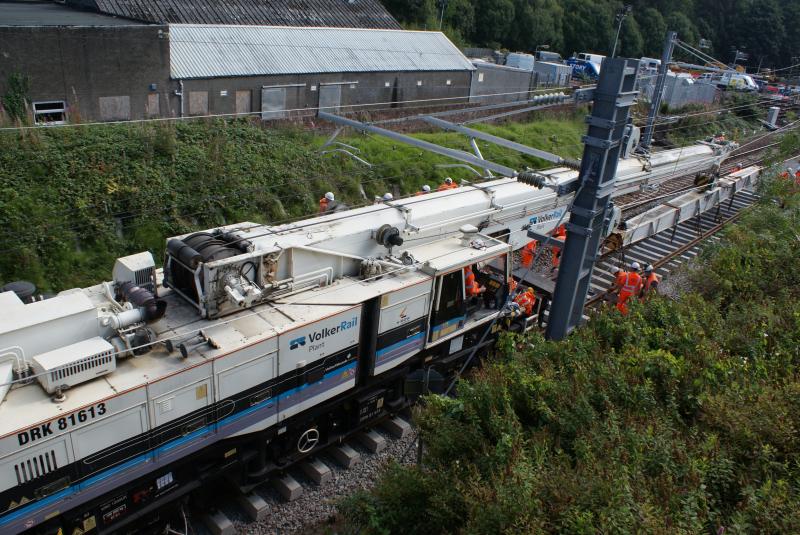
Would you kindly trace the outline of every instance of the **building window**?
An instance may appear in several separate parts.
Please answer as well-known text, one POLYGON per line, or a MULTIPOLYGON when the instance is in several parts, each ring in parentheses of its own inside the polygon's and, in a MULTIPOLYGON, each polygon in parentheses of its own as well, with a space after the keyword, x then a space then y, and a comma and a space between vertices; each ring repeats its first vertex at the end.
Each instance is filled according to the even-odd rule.
POLYGON ((204 115, 208 114, 208 91, 189 91, 189 115, 204 115))
POLYGON ((384 87, 391 87, 391 82, 385 82, 384 87))
POLYGON ((113 96, 111 97, 100 97, 99 100, 100 118, 105 121, 128 120, 130 119, 130 96, 113 96))
POLYGON ((478 73, 478 82, 483 82, 484 80, 484 73, 478 73))
POLYGON ((34 119, 36 124, 62 124, 66 123, 66 105, 65 101, 44 101, 40 102, 33 102, 34 119))
POLYGON ((446 85, 449 86, 450 86, 452 82, 451 81, 449 78, 447 81, 446 79, 446 85))
POLYGON ((416 85, 418 86, 422 86, 423 84, 422 80, 418 80, 416 85))

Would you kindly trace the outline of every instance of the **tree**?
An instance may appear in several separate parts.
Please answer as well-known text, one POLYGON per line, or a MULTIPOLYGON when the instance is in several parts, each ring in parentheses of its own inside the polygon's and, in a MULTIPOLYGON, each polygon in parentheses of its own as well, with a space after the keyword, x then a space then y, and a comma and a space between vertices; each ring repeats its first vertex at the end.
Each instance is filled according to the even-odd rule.
POLYGON ((510 47, 517 50, 534 52, 537 46, 545 44, 555 51, 561 50, 563 46, 563 35, 562 31, 563 9, 557 0, 517 0, 515 6, 515 19, 510 30, 510 47))
POLYGON ((563 25, 564 41, 564 52, 568 54, 575 52, 582 52, 609 53, 616 27, 614 25, 614 6, 605 2, 594 2, 590 0, 564 0, 564 11, 569 15, 564 17, 563 25))
POLYGON ((696 46, 699 40, 696 28, 687 15, 681 12, 673 12, 666 19, 668 30, 676 31, 679 39, 691 45, 696 46))
POLYGON ((620 52, 623 57, 637 58, 642 57, 644 52, 644 40, 637 21, 633 16, 628 16, 623 23, 620 37, 621 43, 620 52))
POLYGON ((475 8, 473 4, 470 0, 447 0, 447 4, 444 16, 444 26, 448 27, 458 34, 464 40, 469 40, 473 33, 475 28, 475 8))
POLYGON ((741 43, 750 55, 750 61, 757 65, 760 58, 776 61, 781 61, 780 54, 785 36, 783 13, 777 0, 759 0, 751 2, 747 8, 745 16, 741 18, 739 28, 741 43))
POLYGON ((475 8, 476 20, 480 22, 476 25, 475 38, 478 43, 492 47, 499 47, 504 43, 508 42, 509 30, 514 22, 515 10, 513 0, 477 0, 475 8))
POLYGON ((661 13, 652 7, 649 7, 642 10, 641 14, 637 16, 643 40, 644 56, 660 58, 664 40, 667 29, 667 25, 661 13))

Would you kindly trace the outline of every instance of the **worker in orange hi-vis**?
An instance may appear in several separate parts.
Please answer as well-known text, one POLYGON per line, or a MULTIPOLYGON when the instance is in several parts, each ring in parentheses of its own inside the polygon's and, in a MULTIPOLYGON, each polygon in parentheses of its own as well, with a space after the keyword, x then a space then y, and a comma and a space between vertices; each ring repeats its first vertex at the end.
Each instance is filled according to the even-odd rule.
POLYGON ((643 284, 642 278, 639 274, 640 266, 638 262, 633 262, 630 266, 630 271, 626 271, 622 270, 618 271, 614 285, 614 289, 618 290, 618 295, 616 307, 623 315, 627 315, 628 311, 627 302, 631 297, 639 295, 643 284))
POLYGON ((330 204, 334 201, 334 194, 331 192, 327 192, 319 201, 319 213, 322 214, 326 213, 330 204))
POLYGON ((458 186, 450 177, 446 177, 444 181, 437 189, 437 191, 445 191, 450 189, 454 189, 458 188, 458 186))
POLYGON ((787 167, 784 172, 783 171, 780 175, 780 179, 781 178, 787 179, 794 174, 794 172, 792 168, 791 167, 787 167))
POLYGON ((645 268, 644 273, 644 277, 641 291, 640 292, 640 298, 644 299, 653 294, 657 293, 659 284, 661 280, 661 277, 655 273, 654 268, 652 264, 648 264, 645 268))
POLYGON ((538 246, 538 242, 536 240, 532 240, 522 248, 521 253, 521 266, 530 269, 532 266, 533 261, 538 246))
MULTIPOLYGON (((551 246, 552 252, 552 266, 551 271, 555 270, 559 267, 562 248, 563 247, 559 244, 551 246)), ((564 241, 567 235, 565 225, 560 225, 555 231, 553 238, 559 240, 564 241)))
POLYGON ((416 193, 416 196, 419 196, 424 195, 431 192, 431 188, 429 185, 425 184, 426 185, 423 185, 421 190, 416 193))
POLYGON ((536 297, 532 287, 528 287, 525 291, 518 293, 513 301, 519 305, 521 311, 527 316, 531 316, 533 313, 534 306, 536 302, 536 297))
POLYGON ((479 295, 485 291, 485 287, 481 286, 477 281, 475 276, 470 265, 463 268, 464 275, 465 291, 467 297, 471 297, 479 295))

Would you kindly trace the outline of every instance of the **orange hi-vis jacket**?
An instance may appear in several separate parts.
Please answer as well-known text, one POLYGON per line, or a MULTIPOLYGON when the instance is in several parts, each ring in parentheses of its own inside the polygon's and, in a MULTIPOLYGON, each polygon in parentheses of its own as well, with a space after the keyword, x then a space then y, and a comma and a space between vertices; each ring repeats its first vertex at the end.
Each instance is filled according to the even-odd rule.
POLYGON ((660 281, 660 277, 653 271, 643 282, 642 294, 648 294, 651 290, 655 291, 660 281))
POLYGON ((445 182, 438 186, 437 191, 445 191, 451 189, 457 189, 459 186, 454 182, 448 184, 445 182))
POLYGON ((479 285, 476 280, 474 273, 470 267, 464 267, 464 274, 465 290, 467 297, 478 295, 480 294, 480 289, 479 285))
POLYGON ((627 315, 628 311, 626 303, 629 298, 634 295, 638 295, 642 287, 643 282, 641 276, 635 272, 630 272, 622 271, 617 274, 616 284, 619 288, 619 293, 616 306, 619 311, 624 315, 627 315))
MULTIPOLYGON (((553 245, 552 248, 553 255, 552 259, 552 263, 553 267, 558 267, 560 263, 561 249, 561 245, 553 245)), ((553 237, 562 241, 566 239, 566 230, 564 225, 560 225, 556 230, 556 232, 553 237)))
POLYGON ((536 296, 531 292, 525 291, 520 293, 514 298, 514 302, 518 304, 526 316, 532 315, 534 306, 536 301, 536 296))
POLYGON ((538 245, 538 243, 536 240, 532 240, 522 248, 521 253, 521 263, 522 267, 529 268, 533 265, 532 264, 538 245))
POLYGON ((328 200, 325 196, 319 200, 319 213, 322 213, 321 214, 326 212, 328 207, 328 200))

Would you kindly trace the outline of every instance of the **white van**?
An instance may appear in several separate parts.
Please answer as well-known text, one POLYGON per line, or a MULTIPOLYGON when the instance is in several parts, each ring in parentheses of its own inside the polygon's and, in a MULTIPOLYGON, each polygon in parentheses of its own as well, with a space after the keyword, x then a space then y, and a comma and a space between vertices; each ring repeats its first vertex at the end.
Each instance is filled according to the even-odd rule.
POLYGON ((736 72, 724 72, 716 85, 721 88, 752 92, 758 91, 758 86, 751 76, 736 72))

